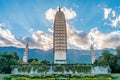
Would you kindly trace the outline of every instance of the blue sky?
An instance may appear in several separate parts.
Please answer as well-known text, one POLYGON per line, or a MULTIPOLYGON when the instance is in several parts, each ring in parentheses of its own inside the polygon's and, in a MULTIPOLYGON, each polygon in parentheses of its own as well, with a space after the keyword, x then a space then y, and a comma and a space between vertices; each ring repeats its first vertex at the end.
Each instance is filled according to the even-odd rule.
POLYGON ((88 49, 90 44, 94 44, 97 49, 106 48, 115 48, 117 43, 120 44, 120 5, 120 1, 118 0, 91 0, 93 1, 87 0, 0 0, 0 30, 1 32, 0 37, 1 43, 0 41, 0 46, 10 46, 23 47, 26 42, 26 40, 28 40, 32 48, 38 48, 46 50, 52 48, 52 35, 53 21, 50 21, 46 16, 50 14, 53 14, 51 11, 57 11, 58 6, 59 6, 66 12, 66 16, 70 17, 69 14, 70 12, 72 18, 67 20, 68 28, 70 28, 69 30, 73 31, 72 33, 68 32, 68 37, 69 39, 68 44, 69 48, 86 49, 88 49), (91 41, 90 40, 92 39, 88 37, 91 36, 95 39, 91 41), (104 46, 106 45, 102 42, 107 42, 108 46, 104 46), (70 34, 74 35, 71 39, 70 34), (48 44, 48 47, 43 46, 48 44), (105 39, 100 39, 99 37, 103 38, 105 39), (48 12, 49 14, 47 14, 47 10, 48 12), (67 11, 69 12, 68 14, 67 11), (37 38, 39 37, 40 39, 37 38), (81 42, 78 41, 80 40, 81 42))

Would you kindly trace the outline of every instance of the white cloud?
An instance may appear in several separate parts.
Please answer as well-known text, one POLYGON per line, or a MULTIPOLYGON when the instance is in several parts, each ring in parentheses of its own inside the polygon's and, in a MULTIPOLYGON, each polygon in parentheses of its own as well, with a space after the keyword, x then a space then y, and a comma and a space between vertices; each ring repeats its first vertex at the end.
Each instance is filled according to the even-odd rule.
POLYGON ((7 26, 5 23, 0 23, 0 27, 2 27, 7 26))
POLYGON ((35 38, 35 41, 42 41, 40 40, 47 41, 51 41, 51 40, 50 36, 39 30, 34 32, 33 32, 32 36, 34 40, 35 38))
POLYGON ((119 27, 120 23, 120 14, 119 13, 115 13, 117 12, 111 8, 104 8, 104 19, 108 20, 107 21, 107 24, 106 22, 103 24, 108 25, 110 25, 112 27, 119 27))
POLYGON ((73 7, 78 8, 79 8, 79 5, 74 3, 73 2, 73 7))
MULTIPOLYGON (((101 32, 96 28, 98 27, 91 29, 91 30, 88 34, 82 31, 77 30, 73 27, 75 26, 69 25, 71 24, 66 23, 67 29, 67 36, 68 44, 68 48, 71 48, 70 44, 71 46, 72 44, 72 48, 79 49, 77 48, 84 49, 89 49, 90 43, 94 42, 94 46, 98 49, 107 48, 114 48, 120 44, 120 31, 114 31, 110 33, 106 34, 101 32)), ((30 37, 25 37, 17 38, 13 35, 9 29, 4 29, 0 28, 0 45, 7 46, 11 46, 22 47, 24 48, 26 43, 28 42, 30 46, 30 48, 36 48, 46 50, 53 48, 53 35, 51 35, 47 34, 42 31, 39 30, 35 31, 31 28, 27 30, 31 32, 32 32, 32 36, 30 37)), ((107 19, 109 19, 109 15, 112 14, 112 17, 115 17, 115 19, 113 19, 112 25, 117 27, 119 23, 120 19, 120 16, 116 17, 116 12, 111 9, 107 9, 106 7, 104 18, 107 19)), ((63 7, 62 10, 65 14, 67 20, 72 19, 75 17, 76 17, 76 13, 71 9, 70 9, 63 7)), ((55 12, 56 14, 57 9, 51 9, 47 10, 45 14, 47 19, 50 20, 48 21, 54 20, 55 12)), ((53 33, 53 30, 49 28, 48 27, 48 31, 52 33, 53 33)), ((3 25, 1 24, 0 24, 1 27, 3 25)))
MULTIPOLYGON (((76 30, 73 26, 67 23, 67 32, 68 44, 68 48, 81 49, 89 49, 90 43, 92 41, 94 42, 94 46, 98 49, 109 48, 116 48, 120 43, 120 31, 114 31, 110 33, 106 34, 103 33, 98 30, 97 27, 92 29, 91 30, 87 35, 85 32, 76 30), (91 41, 91 37, 93 38, 91 41)), ((32 33, 32 37, 25 37, 17 38, 9 31, 11 30, 6 29, 4 30, 0 28, 0 45, 3 46, 13 46, 20 47, 24 48, 26 43, 28 42, 30 46, 30 48, 35 48, 39 49, 46 50, 53 48, 53 35, 49 35, 39 30, 35 31, 32 33)))
POLYGON ((29 27, 25 27, 26 30, 30 33, 31 33, 35 30, 34 29, 29 27))
POLYGON ((3 24, 0 24, 0 28, 2 25, 3 24))
MULTIPOLYGON (((78 49, 88 49, 89 45, 89 42, 87 34, 82 31, 79 31, 75 29, 74 28, 73 26, 67 23, 66 22, 67 32, 67 38, 68 48, 72 48, 76 49, 80 48, 78 49), (71 45, 72 45, 72 46, 71 47, 71 45)), ((51 29, 47 29, 52 33, 53 33, 53 30, 51 29)), ((50 40, 52 41, 52 37, 50 40)), ((51 37, 50 35, 49 37, 51 37)), ((52 34, 52 36, 53 36, 53 35, 52 34)), ((40 38, 40 37, 39 36, 39 38, 40 38)), ((38 40, 38 39, 37 38, 37 40, 38 40)))
MULTIPOLYGON (((120 38, 118 37, 119 31, 116 31, 106 34, 105 34, 101 32, 96 28, 91 29, 91 30, 87 35, 85 32, 76 30, 73 26, 67 23, 66 22, 67 26, 67 34, 68 44, 68 48, 70 48, 69 44, 70 45, 73 45, 75 49, 77 46, 77 50, 79 46, 80 49, 88 49, 91 43, 95 43, 93 44, 95 45, 97 49, 108 48, 113 48, 117 47, 115 46, 118 41, 120 38), (115 32, 118 34, 113 35, 111 35, 115 32), (117 42, 115 38, 119 39, 117 40, 117 42), (110 45, 105 45, 106 43, 110 45), (91 38, 92 36, 92 40, 91 38), (106 38, 107 36, 107 40, 106 38), (115 36, 117 37, 114 37, 115 36)), ((116 16, 116 12, 114 11, 110 8, 105 8, 104 11, 105 11, 104 14, 105 14, 104 17, 106 19, 108 19, 111 14, 113 18, 114 17, 116 16)), ((56 9, 57 10, 50 9, 52 10, 48 13, 50 14, 51 12, 51 14, 55 15, 55 12, 53 12, 58 10, 56 9)), ((71 14, 72 18, 69 16, 68 15, 67 19, 73 18, 77 15, 74 16, 72 15, 71 14)), ((54 15, 53 17, 51 15, 52 19, 51 17, 50 19, 46 17, 48 20, 53 19, 54 19, 54 15)), ((68 12, 67 10, 65 15, 71 12, 73 12, 69 10, 68 12)), ((53 30, 49 29, 47 29, 51 32, 53 32, 53 30)), ((67 9, 66 8, 62 9, 63 10, 64 10, 63 12, 65 13, 65 10, 64 9, 67 9)), ((47 13, 46 15, 48 15, 47 13)), ((117 23, 117 20, 116 21, 117 23)))
POLYGON ((0 46, 15 46, 19 47, 17 46, 21 47, 18 45, 23 45, 17 40, 16 40, 15 36, 10 32, 11 31, 7 29, 3 30, 1 27, 0 29, 0 44, 3 44, 0 46))
POLYGON ((43 32, 39 30, 34 32, 33 31, 32 37, 34 40, 36 44, 36 46, 35 44, 36 48, 42 49, 45 50, 51 49, 53 45, 51 44, 53 43, 52 40, 52 36, 44 33, 45 32, 43 32))
MULTIPOLYGON (((91 30, 87 35, 85 32, 76 30, 77 29, 73 29, 75 28, 69 24, 67 24, 67 28, 68 34, 67 32, 68 38, 67 36, 68 40, 68 44, 70 44, 74 46, 74 48, 77 48, 77 50, 79 46, 80 49, 89 49, 90 44, 92 43, 95 47, 96 49, 111 48, 116 48, 120 43, 120 31, 114 31, 107 34, 101 32, 96 28, 98 27, 96 27, 92 29, 91 30)), ((69 48, 71 48, 70 45, 69 48)))
POLYGON ((111 21, 111 26, 113 27, 117 27, 120 23, 120 14, 119 16, 112 20, 111 21))
POLYGON ((35 31, 31 28, 27 28, 25 29, 32 33, 32 36, 30 37, 15 37, 11 32, 9 29, 6 29, 2 28, 6 25, 4 24, 0 24, 0 45, 3 46, 13 46, 23 48, 24 48, 27 42, 28 44, 29 42, 30 48, 36 48, 40 49, 45 50, 51 49, 53 45, 51 44, 53 43, 52 40, 52 35, 49 35, 39 30, 35 31))
POLYGON ((71 9, 69 9, 65 7, 64 6, 61 10, 64 12, 66 19, 69 19, 67 20, 75 18, 76 16, 75 10, 74 12, 71 7, 71 9))
POLYGON ((35 30, 33 28, 29 28, 28 31, 29 32, 33 32, 35 30))
POLYGON ((18 38, 13 35, 10 30, 6 29, 1 29, 0 27, 0 45, 3 46, 13 46, 23 48, 25 47, 26 43, 29 43, 29 47, 31 48, 35 48, 45 50, 51 49, 53 45, 51 44, 53 43, 52 40, 52 35, 45 34, 45 33, 39 30, 38 31, 34 31, 32 34, 32 37, 20 37, 18 38))
MULTIPOLYGON (((74 10, 73 12, 72 8, 70 9, 69 9, 65 7, 61 8, 61 11, 63 11, 65 15, 66 19, 68 19, 69 20, 74 18, 75 16, 76 18, 76 14, 74 10)), ((48 18, 49 21, 53 21, 54 19, 54 17, 56 13, 58 10, 58 8, 54 9, 51 8, 47 10, 45 14, 47 20, 48 18)))
POLYGON ((48 31, 52 33, 53 33, 53 29, 49 28, 48 27, 48 31))
POLYGON ((67 23, 67 29, 68 33, 67 31, 68 44, 71 44, 75 46, 80 48, 81 49, 87 49, 89 44, 87 34, 82 31, 78 31, 73 28, 73 26, 71 26, 71 25, 67 23))
POLYGON ((88 36, 92 36, 94 40, 95 44, 95 46, 97 49, 110 48, 116 48, 120 43, 120 31, 114 31, 110 33, 106 34, 105 34, 101 32, 96 28, 92 28, 94 29, 91 29, 90 34, 89 32, 88 36))
POLYGON ((9 40, 14 39, 15 39, 15 38, 8 29, 4 30, 3 31, 0 27, 0 35, 5 38, 9 40))
POLYGON ((10 24, 4 23, 0 23, 0 27, 6 29, 11 29, 11 28, 10 24))
POLYGON ((47 20, 48 18, 49 21, 54 20, 54 16, 55 16, 57 10, 55 9, 49 8, 51 9, 47 10, 45 14, 47 20))
POLYGON ((115 11, 112 11, 112 12, 113 17, 117 16, 116 15, 115 11))
POLYGON ((108 17, 112 9, 110 8, 104 8, 104 19, 108 19, 108 17))

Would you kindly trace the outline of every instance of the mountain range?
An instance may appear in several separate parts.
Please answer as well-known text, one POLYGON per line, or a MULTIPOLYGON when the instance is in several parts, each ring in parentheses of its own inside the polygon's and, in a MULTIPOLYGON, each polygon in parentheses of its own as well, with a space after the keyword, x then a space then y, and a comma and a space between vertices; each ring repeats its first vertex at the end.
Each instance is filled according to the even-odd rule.
MULTIPOLYGON (((67 63, 91 63, 91 59, 90 50, 80 50, 72 49, 68 49, 67 52, 67 63)), ((53 55, 54 57, 53 50, 54 49, 46 50, 46 51, 38 49, 29 49, 28 53, 29 51, 28 57, 31 58, 36 58, 40 60, 40 61, 47 60, 51 62, 51 64, 54 60, 54 59, 53 55)), ((0 47, 0 53, 7 52, 17 52, 21 60, 23 58, 24 50, 24 48, 20 48, 9 46, 11 47, 0 47)), ((107 50, 111 52, 113 54, 117 53, 116 52, 115 49, 106 49, 108 48, 100 50, 95 50, 96 58, 97 58, 101 55, 103 50, 107 50)))

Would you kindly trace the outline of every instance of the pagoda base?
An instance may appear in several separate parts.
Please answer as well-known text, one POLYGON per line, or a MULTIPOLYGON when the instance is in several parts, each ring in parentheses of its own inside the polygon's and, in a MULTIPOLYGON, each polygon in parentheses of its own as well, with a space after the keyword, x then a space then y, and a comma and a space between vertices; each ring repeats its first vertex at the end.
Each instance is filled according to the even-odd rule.
POLYGON ((56 51, 54 54, 54 63, 57 64, 66 64, 67 63, 66 60, 66 51, 56 51))
POLYGON ((56 60, 55 59, 54 64, 66 64, 67 63, 66 60, 56 60))

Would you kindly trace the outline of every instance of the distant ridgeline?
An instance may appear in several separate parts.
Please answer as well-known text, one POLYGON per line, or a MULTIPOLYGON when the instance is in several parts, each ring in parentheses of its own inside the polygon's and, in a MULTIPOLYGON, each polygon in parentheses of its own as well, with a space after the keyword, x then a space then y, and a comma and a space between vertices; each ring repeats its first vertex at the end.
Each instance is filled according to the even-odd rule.
MULTIPOLYGON (((90 64, 91 63, 91 59, 90 50, 82 50, 68 49, 67 56, 67 63, 73 63, 71 64, 78 63, 86 63, 90 64)), ((46 51, 38 49, 29 49, 28 54, 29 52, 28 57, 29 58, 36 58, 40 60, 41 61, 46 60, 51 62, 51 64, 54 60, 53 59, 54 54, 53 56, 53 50, 51 49, 46 51)), ((23 58, 24 50, 24 48, 9 47, 0 47, 0 53, 5 52, 17 52, 21 60, 23 58)), ((97 58, 101 55, 102 51, 103 50, 95 50, 96 58, 97 58)), ((109 51, 114 54, 117 52, 113 49, 104 49, 109 51)))

